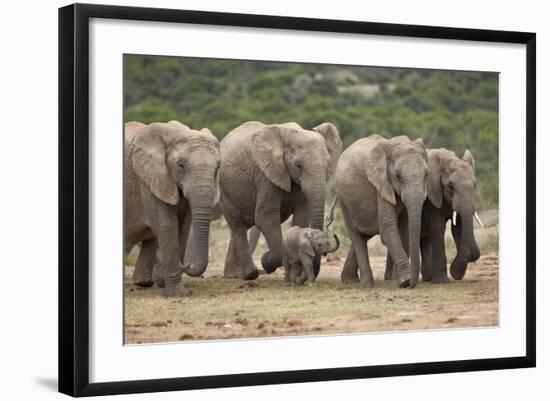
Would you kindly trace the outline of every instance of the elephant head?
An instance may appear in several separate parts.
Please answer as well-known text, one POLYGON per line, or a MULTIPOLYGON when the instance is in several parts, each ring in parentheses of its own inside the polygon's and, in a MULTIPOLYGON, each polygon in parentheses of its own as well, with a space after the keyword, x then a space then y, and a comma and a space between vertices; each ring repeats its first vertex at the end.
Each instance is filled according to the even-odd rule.
POLYGON ((161 201, 168 205, 178 205, 183 197, 188 201, 192 216, 192 223, 194 246, 197 253, 192 266, 185 266, 184 270, 188 275, 197 276, 203 273, 208 263, 208 240, 210 221, 215 200, 217 174, 220 162, 219 144, 217 139, 208 129, 194 130, 178 122, 173 121, 169 123, 153 123, 141 129, 134 137, 132 143, 132 164, 135 172, 145 186, 161 201))
POLYGON ((340 242, 338 237, 335 233, 333 236, 333 240, 324 232, 316 229, 312 229, 304 233, 305 238, 304 245, 304 252, 311 256, 324 255, 334 252, 339 249, 340 242))
POLYGON ((453 230, 458 230, 459 236, 457 255, 451 265, 451 274, 454 279, 459 280, 464 276, 469 262, 476 261, 480 256, 479 248, 475 240, 473 228, 473 217, 478 218, 475 209, 475 191, 476 185, 475 172, 475 161, 470 151, 466 150, 461 160, 454 152, 442 148, 428 150, 429 175, 428 194, 429 201, 437 208, 441 208, 444 201, 453 210, 452 218, 453 230))
MULTIPOLYGON (((406 208, 408 217, 409 259, 409 267, 410 279, 408 283, 409 287, 415 287, 418 281, 420 266, 420 257, 419 250, 422 208, 426 197, 426 189, 428 168, 427 161, 427 154, 422 139, 411 141, 407 136, 399 136, 388 140, 381 138, 377 144, 367 156, 365 161, 367 178, 376 189, 388 207, 396 205, 398 196, 406 208)), ((380 218, 380 231, 384 230, 385 219, 380 218)), ((379 210, 379 214, 385 215, 385 210, 379 210)), ((399 285, 407 285, 406 280, 399 285)))
POLYGON ((342 143, 337 129, 332 123, 324 123, 310 130, 305 130, 295 123, 265 126, 252 136, 252 156, 254 161, 265 176, 275 185, 285 191, 289 192, 293 183, 299 186, 304 194, 308 204, 308 211, 310 227, 323 230, 325 185, 328 178, 333 175, 338 160, 342 151, 342 143))

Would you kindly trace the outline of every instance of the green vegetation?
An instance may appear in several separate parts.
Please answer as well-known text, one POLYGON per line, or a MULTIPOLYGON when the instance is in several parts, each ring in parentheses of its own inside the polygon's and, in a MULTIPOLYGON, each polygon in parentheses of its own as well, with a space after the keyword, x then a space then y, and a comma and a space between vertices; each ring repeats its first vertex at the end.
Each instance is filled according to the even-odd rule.
POLYGON ((405 134, 412 138, 422 137, 428 147, 447 147, 461 156, 466 148, 471 150, 476 160, 476 173, 478 181, 478 207, 484 209, 498 207, 498 74, 494 73, 304 64, 126 55, 124 66, 125 121, 135 120, 146 123, 176 119, 194 128, 208 127, 220 138, 245 121, 258 120, 268 123, 295 121, 308 129, 324 121, 331 121, 339 128, 345 146, 364 136, 375 133, 388 137, 405 134))

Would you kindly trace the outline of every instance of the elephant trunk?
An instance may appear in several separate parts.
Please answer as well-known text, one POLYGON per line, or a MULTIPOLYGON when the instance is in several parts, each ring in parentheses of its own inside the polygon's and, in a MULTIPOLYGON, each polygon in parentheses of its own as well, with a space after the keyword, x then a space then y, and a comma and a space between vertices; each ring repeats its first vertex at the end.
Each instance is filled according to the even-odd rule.
POLYGON ((336 251, 337 250, 338 250, 340 243, 338 236, 335 234, 333 235, 335 243, 334 247, 328 250, 328 253, 331 253, 336 251))
MULTIPOLYGON (((304 191, 308 203, 310 227, 319 230, 323 230, 324 222, 325 194, 325 182, 324 177, 325 176, 316 178, 315 185, 308 186, 308 190, 304 191)), ((313 266, 315 277, 319 274, 320 268, 320 257, 318 254, 313 261, 313 266)))
POLYGON ((187 266, 185 266, 184 271, 187 275, 195 277, 202 275, 206 269, 208 264, 209 231, 212 214, 212 209, 214 194, 212 190, 213 185, 204 179, 203 185, 196 185, 190 199, 190 204, 192 216, 193 244, 194 248, 193 257, 187 266))
POLYGON ((473 262, 479 259, 480 255, 480 251, 475 239, 473 227, 473 222, 474 208, 472 206, 460 208, 458 212, 460 220, 460 237, 457 254, 451 265, 451 276, 456 280, 460 280, 464 277, 469 262, 473 262))
POLYGON ((410 278, 409 287, 413 288, 417 285, 420 269, 420 240, 421 218, 422 209, 425 198, 424 193, 415 194, 407 198, 405 205, 407 209, 408 219, 409 261, 409 268, 410 278))

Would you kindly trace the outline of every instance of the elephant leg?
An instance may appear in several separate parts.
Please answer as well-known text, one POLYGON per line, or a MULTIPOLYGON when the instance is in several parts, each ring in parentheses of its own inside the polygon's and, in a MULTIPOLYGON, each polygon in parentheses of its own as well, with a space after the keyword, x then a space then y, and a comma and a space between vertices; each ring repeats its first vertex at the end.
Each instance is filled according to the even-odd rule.
POLYGON ((291 267, 289 261, 285 258, 283 258, 284 274, 284 286, 290 286, 290 273, 291 267))
POLYGON ((259 272, 253 261, 249 251, 249 246, 246 234, 248 230, 244 226, 236 229, 232 229, 232 236, 231 240, 233 241, 234 250, 236 254, 238 262, 238 266, 240 266, 241 273, 240 277, 246 280, 253 280, 257 278, 259 274, 259 272))
POLYGON ((152 273, 153 275, 153 265, 157 246, 156 245, 156 240, 153 238, 142 242, 135 268, 133 274, 133 284, 143 287, 151 287, 153 284, 152 273))
MULTIPOLYGON (((185 213, 178 216, 180 223, 178 231, 179 239, 178 237, 180 260, 184 266, 192 261, 193 256, 192 255, 193 251, 192 246, 193 242, 192 237, 192 230, 190 230, 191 222, 191 213, 185 213)), ((165 288, 164 271, 159 259, 158 254, 155 254, 153 266, 154 266, 153 273, 153 280, 156 286, 160 288, 165 288)))
POLYGON ((308 255, 301 255, 300 260, 301 258, 301 263, 303 271, 301 275, 305 280, 304 280, 307 284, 311 286, 314 282, 316 277, 315 278, 313 267, 313 258, 308 255))
POLYGON ((358 269, 357 259, 355 253, 354 248, 355 247, 351 246, 348 252, 347 256, 345 260, 343 269, 341 273, 341 281, 344 283, 350 283, 359 282, 358 269))
POLYGON ((432 280, 432 247, 430 238, 426 237, 421 237, 421 258, 422 256, 421 268, 422 280, 426 282, 432 280))
POLYGON ((181 282, 183 270, 180 260, 178 237, 178 227, 175 225, 171 225, 167 226, 161 226, 158 231, 158 237, 159 247, 158 252, 160 264, 163 272, 165 286, 164 291, 164 295, 169 296, 188 296, 192 294, 178 287, 181 282))
POLYGON ((224 267, 224 278, 242 278, 242 270, 239 262, 235 245, 235 242, 233 238, 233 232, 231 231, 229 244, 228 249, 225 260, 224 267))
POLYGON ((431 255, 432 253, 432 283, 435 284, 448 282, 447 269, 447 263, 445 245, 445 236, 446 220, 439 214, 433 214, 430 223, 431 255))
MULTIPOLYGON (((282 243, 281 220, 281 206, 283 198, 283 191, 271 183, 267 178, 263 177, 257 185, 255 212, 255 224, 259 229, 263 235, 268 245, 268 251, 264 252, 261 258, 262 267, 268 274, 273 272, 282 265, 282 243)), ((247 242, 246 250, 248 254, 249 247, 247 242)))
POLYGON ((258 227, 254 226, 249 230, 249 236, 248 240, 249 244, 249 252, 252 256, 257 246, 261 233, 258 227))
POLYGON ((353 248, 355 253, 360 274, 360 281, 361 285, 367 288, 372 288, 374 285, 374 279, 368 256, 367 239, 353 228, 349 223, 347 210, 344 205, 341 205, 348 229, 348 233, 351 239, 353 248))
POLYGON ((400 287, 405 287, 409 286, 410 276, 408 256, 402 243, 400 232, 398 225, 398 217, 395 208, 395 206, 386 201, 378 194, 379 228, 382 242, 388 250, 394 265, 393 270, 393 276, 396 280, 396 284, 400 287))
POLYGON ((350 233, 350 235, 356 256, 360 274, 360 281, 361 285, 367 288, 372 288, 374 285, 374 280, 372 270, 370 264, 368 253, 368 249, 367 245, 366 238, 356 232, 350 233))
POLYGON ((298 264, 295 263, 289 266, 289 281, 290 285, 299 284, 300 284, 299 279, 301 274, 301 270, 298 264))
POLYGON ((164 277, 164 282, 165 286, 163 295, 167 296, 188 296, 192 293, 179 287, 182 277, 183 271, 180 259, 179 242, 179 228, 177 212, 175 206, 168 205, 156 200, 150 199, 155 195, 149 193, 143 195, 150 197, 144 203, 146 213, 148 218, 151 223, 153 232, 157 238, 159 263, 164 277))
POLYGON ((388 250, 387 252, 386 263, 386 267, 384 275, 384 280, 388 281, 393 279, 393 270, 394 272, 393 265, 393 261, 391 257, 391 255, 388 250))
MULTIPOLYGON (((359 282, 358 269, 358 264, 353 243, 348 252, 341 275, 341 281, 344 283, 350 283, 359 282)), ((344 205, 342 203, 341 208, 346 226, 349 234, 352 226, 352 221, 346 210, 344 205)))

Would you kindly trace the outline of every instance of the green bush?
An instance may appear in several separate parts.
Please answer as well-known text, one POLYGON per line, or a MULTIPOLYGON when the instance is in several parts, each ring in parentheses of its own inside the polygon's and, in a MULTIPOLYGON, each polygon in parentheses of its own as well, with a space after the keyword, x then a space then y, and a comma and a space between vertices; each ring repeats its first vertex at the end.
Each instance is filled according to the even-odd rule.
POLYGON ((498 207, 498 74, 494 73, 328 65, 126 55, 124 61, 124 81, 125 119, 147 123, 177 119, 194 128, 208 127, 220 138, 247 120, 257 120, 269 123, 294 121, 309 129, 325 121, 332 121, 339 129, 345 147, 360 138, 375 133, 388 137, 405 134, 413 138, 422 137, 426 145, 431 148, 446 147, 461 155, 469 148, 476 160, 476 173, 478 184, 478 207, 483 208, 498 207))

